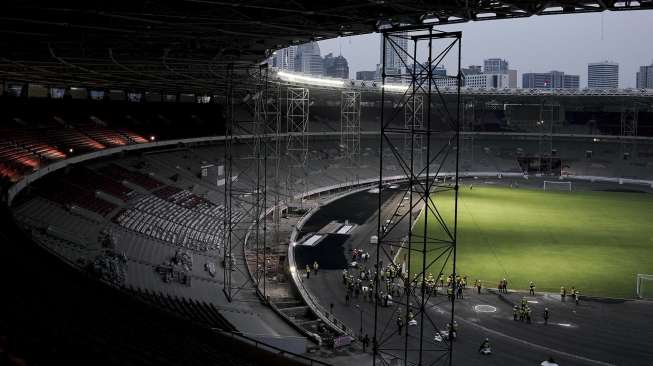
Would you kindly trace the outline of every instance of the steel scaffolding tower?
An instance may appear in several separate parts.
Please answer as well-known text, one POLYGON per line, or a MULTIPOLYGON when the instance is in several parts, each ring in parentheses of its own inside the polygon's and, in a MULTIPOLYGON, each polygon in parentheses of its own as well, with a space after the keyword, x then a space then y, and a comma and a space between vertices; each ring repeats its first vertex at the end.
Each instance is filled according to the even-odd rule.
POLYGON ((637 150, 637 140, 629 137, 638 137, 638 127, 639 107, 637 103, 633 103, 632 105, 622 106, 620 118, 620 134, 623 138, 621 140, 621 148, 622 158, 624 161, 635 157, 637 150))
POLYGON ((248 265, 247 254, 253 252, 255 268, 253 272, 257 290, 265 293, 267 233, 266 213, 268 204, 267 199, 268 157, 270 153, 269 133, 271 129, 278 131, 278 109, 270 108, 268 85, 268 72, 267 65, 261 65, 257 71, 256 93, 247 95, 245 100, 253 105, 244 105, 251 113, 251 119, 236 120, 234 113, 234 103, 232 82, 230 80, 227 96, 227 121, 225 137, 225 176, 224 195, 225 207, 224 230, 224 292, 229 302, 233 301, 240 291, 251 286, 251 280, 246 265, 248 265), (252 135, 253 139, 238 139, 238 135, 252 135))
MULTIPOLYGON (((427 274, 457 277, 456 264, 457 223, 460 148, 461 112, 460 88, 462 77, 460 70, 461 32, 440 32, 429 26, 399 27, 382 30, 383 47, 390 47, 405 57, 409 75, 397 75, 385 69, 385 59, 382 65, 382 78, 381 105, 385 106, 387 100, 392 100, 394 107, 389 113, 381 108, 381 129, 378 206, 378 236, 374 293, 376 297, 374 315, 373 364, 429 365, 442 364, 452 365, 453 359, 453 343, 445 339, 437 343, 432 337, 454 321, 455 301, 426 289, 427 274), (455 102, 446 104, 435 81, 434 69, 448 57, 449 61, 457 60, 457 74, 449 77, 456 80, 458 90, 455 102), (380 279, 379 272, 385 270, 389 264, 399 269, 404 287, 403 296, 393 298, 391 307, 384 307, 381 299, 389 293, 380 279), (406 183, 388 186, 383 181, 384 165, 398 165, 406 178, 406 183), (395 120, 402 115, 415 116, 421 99, 424 117, 420 125, 417 120, 403 124, 395 120), (396 84, 388 88, 387 81, 402 78, 407 85, 406 91, 398 96, 390 94, 390 90, 397 90, 396 84), (397 331, 396 320, 408 325, 409 321, 416 321, 416 326, 406 327, 404 335, 397 331), (401 48, 395 38, 407 37, 410 49, 401 48), (417 59, 417 49, 427 51, 428 59, 424 62, 417 59), (423 143, 424 154, 423 161, 419 163, 418 143, 423 143), (396 192, 400 199, 386 202, 383 197, 396 192), (394 145, 407 140, 411 148, 406 150, 394 145), (393 156, 388 158, 383 154, 386 146, 393 156), (445 173, 452 178, 447 184, 443 180, 445 173), (437 305, 442 312, 433 311, 437 305), (419 224, 412 228, 420 216, 419 224)), ((452 330, 446 333, 451 338, 452 330)))
POLYGON ((254 227, 250 237, 254 239, 255 246, 249 246, 250 251, 254 248, 254 276, 258 291, 265 299, 267 295, 268 260, 268 250, 269 246, 267 241, 268 229, 267 224, 268 210, 272 208, 273 227, 272 247, 279 243, 279 216, 274 214, 280 202, 279 193, 280 189, 279 178, 280 148, 279 133, 281 119, 280 98, 280 85, 269 83, 269 70, 266 63, 260 67, 257 86, 257 92, 254 98, 255 103, 253 132, 255 137, 254 151, 256 155, 257 168, 256 175, 256 210, 254 227), (273 199, 271 207, 268 198, 273 199))
POLYGON ((286 117, 288 137, 287 139, 286 152, 289 159, 289 163, 286 182, 286 189, 289 202, 293 201, 293 197, 306 191, 306 176, 305 169, 308 156, 309 146, 307 133, 309 125, 309 89, 305 88, 287 88, 287 110, 286 117))
POLYGON ((638 136, 638 104, 633 104, 631 105, 622 107, 620 119, 621 129, 620 136, 638 136))
POLYGON ((340 142, 341 148, 344 154, 345 168, 352 173, 347 180, 354 182, 358 181, 358 176, 357 169, 359 165, 361 149, 360 140, 361 97, 361 93, 358 91, 343 91, 341 95, 341 137, 340 142))

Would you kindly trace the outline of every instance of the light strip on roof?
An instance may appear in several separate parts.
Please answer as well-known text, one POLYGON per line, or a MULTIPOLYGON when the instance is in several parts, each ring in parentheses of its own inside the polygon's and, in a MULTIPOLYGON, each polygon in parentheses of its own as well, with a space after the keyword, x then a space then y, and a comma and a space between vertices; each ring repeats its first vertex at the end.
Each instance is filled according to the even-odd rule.
POLYGON ((391 91, 404 92, 408 90, 408 85, 400 85, 386 84, 382 87, 386 90, 391 91))
POLYGON ((340 80, 326 79, 301 75, 281 71, 276 74, 281 78, 286 81, 293 82, 309 84, 314 85, 336 87, 344 87, 344 81, 340 80))

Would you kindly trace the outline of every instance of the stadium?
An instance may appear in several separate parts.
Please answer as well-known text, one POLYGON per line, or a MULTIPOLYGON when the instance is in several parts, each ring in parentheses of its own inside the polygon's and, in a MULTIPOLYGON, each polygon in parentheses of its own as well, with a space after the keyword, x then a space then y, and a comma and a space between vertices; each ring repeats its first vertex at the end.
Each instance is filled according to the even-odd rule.
POLYGON ((156 1, 133 4, 48 4, 39 0, 3 6, 0 113, 2 300, 0 304, 0 347, 4 364, 195 365, 649 365, 653 359, 650 316, 653 304, 653 88, 562 89, 465 86, 460 53, 464 32, 438 30, 441 25, 606 11, 653 10, 653 1, 547 1, 413 2, 282 2, 156 1), (289 45, 378 32, 382 41, 380 78, 370 82, 289 72, 271 64, 275 54, 289 45), (400 75, 388 67, 386 47, 414 62, 400 75), (458 67, 444 75, 433 72, 444 59, 458 67), (418 49, 429 55, 417 60, 418 49))

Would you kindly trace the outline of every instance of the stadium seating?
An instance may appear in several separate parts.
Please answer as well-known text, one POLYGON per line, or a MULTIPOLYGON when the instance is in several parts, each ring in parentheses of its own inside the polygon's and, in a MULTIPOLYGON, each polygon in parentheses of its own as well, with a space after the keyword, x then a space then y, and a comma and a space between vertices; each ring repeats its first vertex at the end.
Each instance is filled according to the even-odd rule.
POLYGON ((152 190, 163 186, 164 184, 150 177, 139 172, 135 172, 115 164, 110 164, 100 169, 99 172, 104 175, 110 177, 114 179, 119 179, 128 181, 135 184, 148 190, 152 190))

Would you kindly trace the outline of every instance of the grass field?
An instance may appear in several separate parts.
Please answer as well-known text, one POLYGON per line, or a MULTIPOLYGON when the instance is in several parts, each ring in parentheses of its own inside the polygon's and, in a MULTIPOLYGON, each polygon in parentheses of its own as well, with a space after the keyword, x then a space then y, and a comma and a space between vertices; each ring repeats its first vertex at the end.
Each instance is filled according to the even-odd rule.
MULTIPOLYGON (((479 185, 472 189, 460 186, 457 272, 467 275, 470 282, 478 278, 483 279, 485 285, 495 287, 500 278, 507 277, 511 288, 527 289, 529 280, 534 280, 538 291, 558 292, 562 284, 566 287, 576 286, 585 295, 631 298, 635 296, 635 278, 637 273, 653 273, 653 194, 618 192, 592 192, 588 191, 570 192, 517 189, 479 185)), ((452 217, 452 193, 443 193, 434 198, 443 217, 452 217)), ((429 236, 442 237, 442 232, 430 213, 429 236)), ((411 260, 412 273, 421 271, 421 254, 414 254, 411 260)), ((423 232, 424 218, 423 212, 413 230, 413 236, 423 232)), ((430 271, 437 273, 440 267, 433 266, 430 271)), ((436 256, 441 251, 434 251, 428 255, 436 256)))

